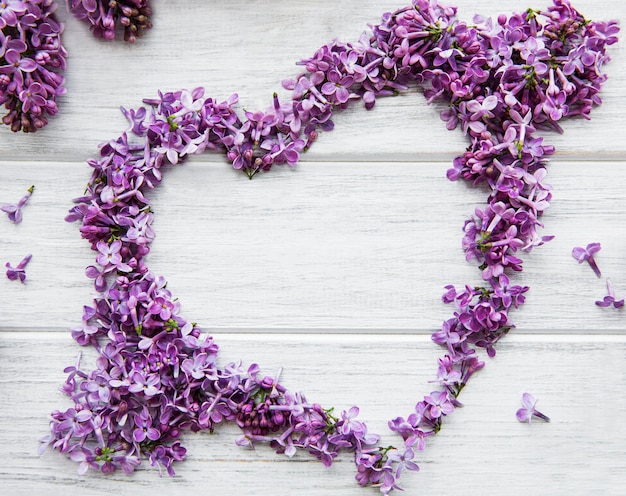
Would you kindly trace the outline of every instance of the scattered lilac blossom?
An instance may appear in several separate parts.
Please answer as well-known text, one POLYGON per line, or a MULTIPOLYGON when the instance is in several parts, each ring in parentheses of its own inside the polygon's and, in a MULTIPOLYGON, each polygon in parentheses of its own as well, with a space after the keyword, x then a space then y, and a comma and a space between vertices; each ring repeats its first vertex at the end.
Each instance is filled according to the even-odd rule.
MULTIPOLYGON (((238 113, 237 94, 222 102, 206 97, 204 88, 158 93, 158 97, 144 100, 145 107, 122 111, 129 121, 128 130, 100 147, 100 157, 87 161, 94 171, 84 196, 77 199, 66 220, 80 222, 79 231, 96 253, 96 264, 86 269, 99 293, 71 334, 80 345, 93 346, 99 354, 96 367, 89 372, 68 366, 64 389, 74 406, 51 413, 50 434, 41 441, 77 461, 81 473, 91 470, 132 472, 143 458, 173 476, 175 464, 187 456, 179 438, 184 431, 214 430, 220 422, 233 421, 243 430, 236 444, 251 447, 261 442, 289 457, 303 449, 329 467, 341 452, 353 452, 358 484, 376 486, 384 495, 398 488, 402 471, 419 469, 413 458, 461 404, 458 397, 470 378, 486 364, 478 357, 478 347, 494 357, 496 343, 514 327, 508 313, 524 304, 528 287, 513 283, 512 276, 523 269, 522 254, 552 238, 540 235, 541 218, 552 200, 551 187, 545 182, 547 158, 555 151, 538 133, 550 130, 561 132, 560 120, 570 116, 588 117, 606 78, 600 70, 609 59, 605 49, 617 41, 617 22, 589 22, 565 0, 557 0, 543 12, 530 10, 471 25, 456 19, 456 9, 425 0, 414 0, 412 5, 384 15, 381 23, 353 44, 334 41, 300 62, 302 72, 282 85, 292 92, 290 102, 281 102, 276 94, 266 111, 238 113), (223 152, 234 168, 251 178, 280 164, 294 165, 322 132, 334 129, 333 113, 361 100, 367 110, 374 108, 377 98, 404 92, 412 84, 420 85, 428 102, 443 101, 449 106, 441 115, 449 129, 460 127, 471 143, 446 174, 449 178, 487 187, 487 204, 464 223, 462 244, 467 260, 476 262, 482 282, 458 287, 447 285, 442 300, 455 307, 454 313, 431 338, 446 351, 437 364, 438 389, 420 399, 408 416, 391 419, 387 426, 401 438, 400 447, 381 447, 353 407, 338 414, 285 388, 276 377, 262 376, 256 363, 246 368, 239 362, 218 366, 218 346, 199 327, 180 316, 180 304, 167 288, 165 279, 151 272, 145 260, 154 237, 149 192, 161 183, 163 165, 183 163, 189 156, 209 151, 223 152)), ((542 417, 531 395, 524 394, 518 418, 542 417)), ((96 13, 97 0, 71 1, 87 12, 96 13)))
POLYGON ((572 256, 580 263, 587 261, 597 277, 601 277, 601 272, 593 256, 601 250, 601 244, 597 242, 593 242, 588 244, 585 248, 579 247, 574 247, 572 250, 572 256))
POLYGON ((538 400, 537 400, 529 393, 523 393, 521 400, 523 407, 517 410, 516 415, 518 421, 523 422, 531 423, 533 416, 547 422, 551 421, 548 417, 536 409, 535 406, 538 400))
POLYGON ((608 307, 612 305, 615 308, 620 308, 624 306, 625 302, 625 298, 617 299, 611 281, 608 277, 606 280, 607 290, 607 295, 601 300, 595 302, 597 306, 604 307, 608 307))
POLYGON ((30 261, 33 255, 29 254, 20 261, 18 265, 14 269, 9 262, 5 263, 7 268, 6 275, 8 279, 14 281, 19 279, 21 283, 25 283, 26 278, 26 274, 25 269, 27 265, 30 261))
POLYGON ((29 187, 26 194, 19 200, 17 204, 4 204, 0 206, 0 210, 6 213, 10 221, 15 224, 22 222, 22 209, 28 202, 30 197, 34 191, 34 185, 29 187))

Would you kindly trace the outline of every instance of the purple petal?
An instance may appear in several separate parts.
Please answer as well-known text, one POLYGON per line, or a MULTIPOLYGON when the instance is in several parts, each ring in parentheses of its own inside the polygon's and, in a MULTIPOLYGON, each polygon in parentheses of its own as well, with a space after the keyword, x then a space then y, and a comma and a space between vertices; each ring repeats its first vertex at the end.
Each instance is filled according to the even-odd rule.
POLYGON ((334 94, 337 90, 338 89, 337 85, 331 82, 327 82, 322 86, 321 90, 324 95, 330 95, 334 94))
POLYGON ((19 66, 22 71, 27 72, 32 72, 36 70, 38 66, 38 65, 33 59, 27 58, 25 58, 20 60, 19 66))
POLYGON ((534 396, 529 393, 523 393, 522 398, 522 403, 524 407, 531 409, 533 409, 537 401, 534 397, 534 396))
POLYGON ((86 11, 90 12, 91 13, 96 11, 97 9, 97 4, 96 0, 82 0, 82 4, 86 11))
POLYGON ((594 243, 590 243, 586 246, 586 250, 589 255, 593 255, 601 250, 601 244, 598 242, 592 242, 594 243))
POLYGON ((21 58, 19 52, 13 49, 8 49, 10 50, 7 50, 4 56, 5 60, 9 65, 13 65, 17 63, 20 59, 21 58))
POLYGON ((586 258, 587 253, 585 249, 581 247, 576 247, 572 249, 572 257, 576 259, 579 263, 582 263, 586 258))
POLYGON ((89 410, 82 410, 76 414, 76 420, 79 422, 84 422, 92 418, 92 412, 89 410))
POLYGON ((521 408, 517 410, 516 415, 518 421, 523 422, 528 422, 530 423, 531 416, 532 416, 530 412, 525 408, 521 408))
POLYGON ((337 92, 337 99, 339 103, 344 103, 349 100, 350 94, 350 93, 348 89, 342 86, 343 87, 338 87, 337 92))

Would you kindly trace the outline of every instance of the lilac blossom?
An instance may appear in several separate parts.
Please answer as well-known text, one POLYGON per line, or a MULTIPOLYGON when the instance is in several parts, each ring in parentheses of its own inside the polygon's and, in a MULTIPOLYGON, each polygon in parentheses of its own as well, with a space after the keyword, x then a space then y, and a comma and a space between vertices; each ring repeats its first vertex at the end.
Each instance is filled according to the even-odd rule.
POLYGON ((133 432, 133 440, 138 443, 143 442, 146 438, 152 441, 155 441, 159 439, 161 435, 161 431, 152 425, 152 420, 146 408, 141 413, 135 417, 135 425, 136 427, 133 432))
POLYGON ((424 401, 428 404, 430 409, 429 411, 430 415, 433 419, 437 419, 443 415, 448 415, 454 411, 454 407, 447 393, 442 391, 436 391, 427 396, 425 396, 424 401))
POLYGON ((8 279, 14 281, 19 279, 21 283, 25 283, 26 278, 26 274, 25 269, 27 265, 30 261, 33 255, 29 254, 21 260, 16 267, 12 267, 12 266, 8 261, 5 266, 7 267, 6 275, 8 279))
POLYGON ((521 400, 523 407, 517 410, 516 415, 518 421, 523 422, 531 423, 533 416, 547 422, 551 421, 548 417, 539 411, 535 408, 537 401, 534 396, 529 393, 523 393, 521 400))
POLYGON ((593 242, 588 244, 585 248, 579 247, 574 247, 572 250, 572 256, 580 263, 587 262, 597 276, 597 277, 601 277, 601 272, 595 260, 594 255, 601 250, 601 244, 597 242, 593 242))
POLYGON ((68 10, 77 18, 88 23, 94 36, 108 40, 115 39, 116 28, 122 28, 124 33, 124 40, 131 43, 135 42, 137 38, 142 35, 144 31, 152 27, 149 17, 152 13, 148 0, 66 0, 68 10))
POLYGON ((28 74, 36 70, 37 64, 34 60, 28 57, 22 57, 20 53, 14 49, 9 49, 4 53, 5 65, 0 66, 0 74, 12 75, 20 87, 24 87, 24 82, 28 74))
POLYGON ((63 24, 58 21, 55 13, 58 3, 48 0, 3 0, 0 4, 0 103, 8 111, 1 121, 13 131, 33 132, 45 126, 49 117, 57 113, 56 97, 65 94, 64 79, 61 73, 65 68, 67 54, 61 43, 63 24))
POLYGON ((0 26, 6 25, 9 26, 16 26, 18 22, 18 14, 23 14, 27 11, 27 7, 26 3, 21 0, 3 0, 0 4, 0 18, 2 19, 2 23, 0 26))
POLYGON ((122 272, 129 272, 132 270, 129 264, 123 262, 120 252, 122 248, 122 242, 119 240, 115 240, 110 244, 100 241, 97 245, 97 250, 100 252, 96 259, 97 263, 102 266, 104 270, 116 270, 122 272))
POLYGON ((595 302, 597 306, 604 307, 608 307, 612 305, 615 308, 620 308, 624 306, 625 302, 624 298, 617 299, 613 288, 611 280, 607 278, 606 281, 607 291, 607 295, 601 300, 595 302))
POLYGON ((26 194, 19 200, 17 204, 4 204, 0 206, 0 210, 6 213, 10 221, 15 224, 22 222, 22 208, 26 205, 34 191, 34 185, 29 187, 26 194))

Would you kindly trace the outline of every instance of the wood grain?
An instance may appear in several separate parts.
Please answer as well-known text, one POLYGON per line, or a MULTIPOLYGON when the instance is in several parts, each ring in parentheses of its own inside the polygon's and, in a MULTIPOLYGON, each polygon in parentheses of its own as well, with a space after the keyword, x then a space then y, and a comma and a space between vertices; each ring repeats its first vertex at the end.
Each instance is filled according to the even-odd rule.
MULTIPOLYGON (((462 487, 465 495, 512 495, 597 494, 620 495, 626 473, 623 416, 626 400, 619 392, 624 386, 623 364, 626 357, 625 336, 590 335, 586 336, 556 335, 536 336, 512 335, 502 342, 499 351, 461 395, 465 406, 449 417, 445 427, 418 456, 421 472, 404 476, 406 494, 449 494, 450 488, 462 487), (553 419, 549 424, 519 424, 514 417, 523 391, 531 391, 539 400, 538 407, 553 419)), ((36 456, 37 438, 46 433, 46 417, 53 409, 70 407, 67 399, 53 392, 64 378, 61 369, 74 360, 76 347, 68 336, 57 333, 4 333, 0 334, 0 381, 6 401, 0 402, 0 413, 3 442, 0 449, 5 461, 0 470, 4 494, 105 495, 113 491, 143 495, 155 493, 182 494, 203 490, 216 494, 346 495, 376 494, 376 490, 363 490, 354 481, 350 455, 344 455, 328 470, 303 453, 289 461, 262 445, 253 451, 235 446, 238 430, 224 425, 212 435, 202 433, 184 436, 189 458, 177 467, 177 477, 160 479, 155 469, 146 464, 130 478, 121 474, 106 477, 99 475, 75 476, 76 465, 51 451, 40 458, 36 456)), ((307 398, 341 410, 355 403, 361 405, 361 414, 373 430, 384 434, 383 443, 398 442, 386 429, 386 421, 398 415, 407 415, 418 397, 429 392, 437 351, 427 336, 219 334, 215 338, 221 344, 222 364, 232 358, 258 362, 267 374, 284 366, 283 379, 288 388, 306 391, 307 398)))
MULTIPOLYGON (((194 160, 166 172, 166 181, 153 193, 156 237, 148 262, 153 271, 168 278, 170 288, 181 301, 184 314, 207 329, 386 329, 409 332, 432 332, 452 311, 439 300, 445 284, 475 284, 481 282, 475 266, 466 262, 461 248, 462 224, 485 199, 482 192, 445 179, 446 163, 301 163, 294 169, 280 169, 250 180, 230 169, 227 164, 194 160)), ((617 293, 626 293, 626 227, 625 162, 564 162, 553 160, 548 174, 556 196, 544 218, 545 232, 557 238, 525 256, 527 268, 517 280, 531 287, 526 307, 514 317, 521 330, 624 330, 624 312, 598 308, 593 302, 605 294, 605 279, 597 279, 587 265, 578 265, 570 255, 571 249, 595 240, 604 244, 597 260, 607 277, 612 277, 617 293)), ((87 243, 81 240, 76 226, 62 222, 73 198, 81 194, 89 171, 70 163, 43 164, 22 162, 17 183, 10 163, 0 164, 0 187, 4 197, 17 197, 32 183, 37 188, 25 210, 22 224, 0 223, 0 254, 15 265, 26 253, 33 253, 25 286, 0 278, 0 288, 13 296, 4 302, 5 312, 0 329, 65 329, 80 322, 81 310, 94 292, 83 268, 95 261, 87 243)))

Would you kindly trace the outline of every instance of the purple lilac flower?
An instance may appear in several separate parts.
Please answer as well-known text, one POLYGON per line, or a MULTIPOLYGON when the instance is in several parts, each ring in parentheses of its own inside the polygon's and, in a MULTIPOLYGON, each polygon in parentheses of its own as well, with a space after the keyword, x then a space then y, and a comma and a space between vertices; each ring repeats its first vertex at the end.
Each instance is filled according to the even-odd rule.
POLYGON ((0 210, 6 213, 10 221, 15 224, 22 222, 22 209, 26 204, 34 191, 34 185, 28 189, 26 194, 19 200, 17 204, 4 204, 0 206, 0 210))
POLYGON ((12 75, 19 85, 23 88, 24 81, 28 74, 36 70, 38 64, 32 59, 25 56, 23 57, 19 51, 14 49, 9 49, 4 53, 5 65, 0 67, 0 73, 8 75, 12 75))
POLYGON ((529 393, 523 393, 521 400, 523 407, 517 410, 516 415, 518 421, 523 422, 531 423, 533 417, 549 422, 550 420, 547 416, 540 412, 535 408, 537 401, 534 396, 529 393))
POLYGON ((65 68, 67 54, 61 43, 61 35, 64 27, 57 19, 55 13, 58 3, 48 0, 3 0, 0 4, 0 105, 4 105, 8 112, 1 120, 14 131, 33 132, 45 126, 49 117, 57 113, 56 97, 65 94, 64 79, 61 73, 65 68))
POLYGON ((437 419, 443 415, 448 415, 454 411, 454 407, 447 393, 442 391, 436 391, 425 397, 424 400, 429 406, 429 411, 430 415, 433 419, 437 419))
POLYGON ((580 263, 587 261, 593 270, 597 277, 601 277, 601 272, 593 256, 601 250, 601 244, 596 242, 588 244, 585 248, 579 247, 574 247, 572 251, 572 256, 580 263))
POLYGON ((14 281, 19 279, 21 283, 25 283, 26 277, 25 267, 30 261, 33 255, 29 254, 21 260, 15 268, 11 266, 9 262, 6 263, 7 270, 6 275, 8 279, 14 281))
POLYGON ((615 308, 620 308, 624 306, 625 302, 625 298, 617 299, 611 282, 607 277, 606 281, 607 289, 607 295, 601 300, 595 302, 597 306, 604 307, 608 307, 612 305, 615 308))
POLYGON ((112 41, 115 37, 116 28, 122 27, 124 32, 124 40, 131 43, 135 42, 137 37, 141 36, 144 30, 150 29, 152 25, 149 18, 152 12, 148 0, 66 0, 68 9, 78 18, 90 24, 90 28, 94 36, 112 41))
POLYGON ((18 14, 24 14, 27 10, 27 4, 20 0, 3 0, 0 4, 0 17, 2 20, 2 24, 0 24, 0 27, 4 27, 4 25, 12 26, 16 26, 18 21, 18 14))
POLYGON ((128 264, 123 262, 120 252, 122 248, 122 242, 119 240, 115 240, 110 244, 100 241, 97 245, 97 250, 100 252, 96 259, 97 263, 102 266, 104 271, 115 270, 123 272, 130 272, 132 269, 128 264))
POLYGON ((140 414, 135 416, 135 425, 136 427, 133 432, 133 440, 138 443, 142 443, 146 438, 154 442, 160 438, 161 434, 160 430, 152 426, 152 420, 146 408, 140 414))

